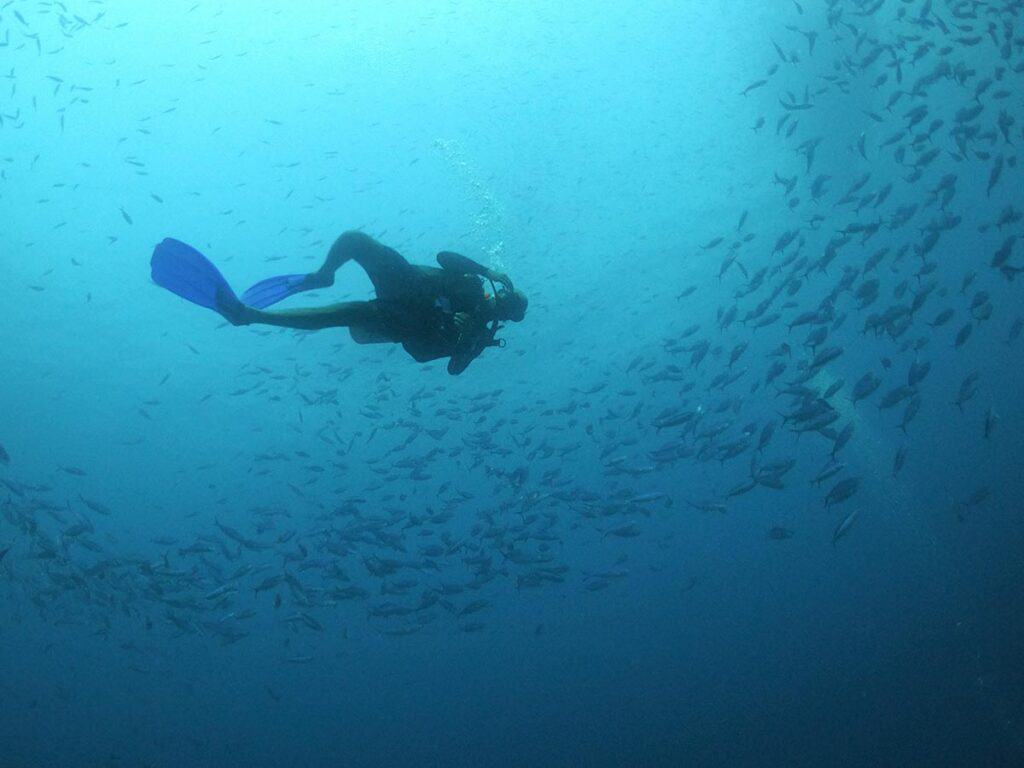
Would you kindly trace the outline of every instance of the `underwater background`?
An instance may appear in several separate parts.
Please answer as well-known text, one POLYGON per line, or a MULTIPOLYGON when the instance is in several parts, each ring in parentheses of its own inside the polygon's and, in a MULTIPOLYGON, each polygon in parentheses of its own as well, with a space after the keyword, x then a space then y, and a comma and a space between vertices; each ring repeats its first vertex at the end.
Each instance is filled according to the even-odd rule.
MULTIPOLYGON (((1019 0, 646 0, 642 2, 349 2, 4 0, 0 18, 0 766, 1012 766, 1024 764, 1024 539, 1022 185, 1017 149, 1024 141, 1024 3, 1019 0), (163 237, 181 238, 208 255, 237 290, 276 273, 313 271, 343 230, 362 230, 422 265, 449 249, 508 273, 531 300, 528 314, 457 378, 392 346, 356 346, 345 331, 234 327, 152 284, 148 258, 163 237)), ((332 288, 289 301, 288 308, 372 297, 366 274, 349 264, 332 288)))

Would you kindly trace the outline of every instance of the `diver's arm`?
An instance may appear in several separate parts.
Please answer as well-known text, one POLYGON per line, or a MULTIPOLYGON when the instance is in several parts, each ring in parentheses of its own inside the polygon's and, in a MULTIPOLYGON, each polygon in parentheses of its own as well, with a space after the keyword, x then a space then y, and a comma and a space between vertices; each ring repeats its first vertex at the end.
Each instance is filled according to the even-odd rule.
POLYGON ((364 301, 340 302, 339 303, 322 307, 305 308, 277 311, 266 311, 244 306, 231 321, 234 325, 260 324, 304 330, 318 330, 336 327, 345 327, 377 319, 377 307, 371 303, 364 301))
POLYGON ((494 271, 463 255, 451 252, 439 252, 436 259, 442 268, 460 273, 478 275, 503 285, 508 289, 512 290, 512 284, 507 275, 494 271))

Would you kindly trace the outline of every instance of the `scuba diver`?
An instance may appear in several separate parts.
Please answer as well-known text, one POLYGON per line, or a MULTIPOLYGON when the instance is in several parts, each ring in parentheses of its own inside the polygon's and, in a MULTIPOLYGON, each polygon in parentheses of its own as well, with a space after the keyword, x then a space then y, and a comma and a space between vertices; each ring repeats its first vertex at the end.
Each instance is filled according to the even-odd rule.
POLYGON ((276 276, 258 282, 238 298, 217 268, 196 249, 168 237, 155 248, 151 261, 153 282, 193 303, 216 311, 234 326, 260 324, 306 330, 347 327, 354 341, 359 344, 398 343, 419 363, 449 357, 447 371, 458 376, 485 348, 504 345, 504 340, 494 338, 503 321, 523 321, 528 304, 526 296, 514 288, 509 277, 456 253, 442 252, 436 256, 441 268, 409 264, 399 253, 361 232, 347 231, 337 238, 320 269, 312 273, 276 276), (364 269, 374 286, 377 298, 366 301, 350 301, 319 307, 279 311, 265 311, 271 306, 295 294, 332 286, 338 269, 352 259, 364 269), (493 293, 485 293, 482 277, 490 281, 493 293))

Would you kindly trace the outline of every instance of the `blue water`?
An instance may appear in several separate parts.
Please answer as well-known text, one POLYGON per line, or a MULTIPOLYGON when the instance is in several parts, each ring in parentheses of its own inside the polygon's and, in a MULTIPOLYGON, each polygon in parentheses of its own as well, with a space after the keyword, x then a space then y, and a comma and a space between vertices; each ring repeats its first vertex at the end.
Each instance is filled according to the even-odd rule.
MULTIPOLYGON (((1022 181, 1017 149, 1024 141, 1024 3, 878 0, 597 3, 101 1, 5 1, 0 16, 0 766, 1015 766, 1024 764, 1022 386, 1022 181), (438 361, 419 365, 397 345, 357 346, 344 328, 307 332, 253 325, 240 329, 152 284, 148 258, 166 236, 200 248, 238 291, 268 275, 313 271, 342 230, 362 230, 421 265, 448 249, 507 273, 531 301, 528 313, 456 378, 438 361), (854 403, 855 384, 870 371, 879 387, 854 403)), ((348 263, 332 288, 290 299, 284 309, 373 298, 367 275, 348 263)))

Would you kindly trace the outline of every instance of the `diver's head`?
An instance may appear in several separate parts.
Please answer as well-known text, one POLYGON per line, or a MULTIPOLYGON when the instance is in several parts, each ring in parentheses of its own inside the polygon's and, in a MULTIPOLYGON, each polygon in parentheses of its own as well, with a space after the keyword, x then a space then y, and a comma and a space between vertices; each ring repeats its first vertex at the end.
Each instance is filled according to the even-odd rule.
POLYGON ((522 292, 514 290, 499 290, 495 298, 495 315, 497 320, 507 320, 518 322, 523 321, 528 305, 528 300, 522 292))

